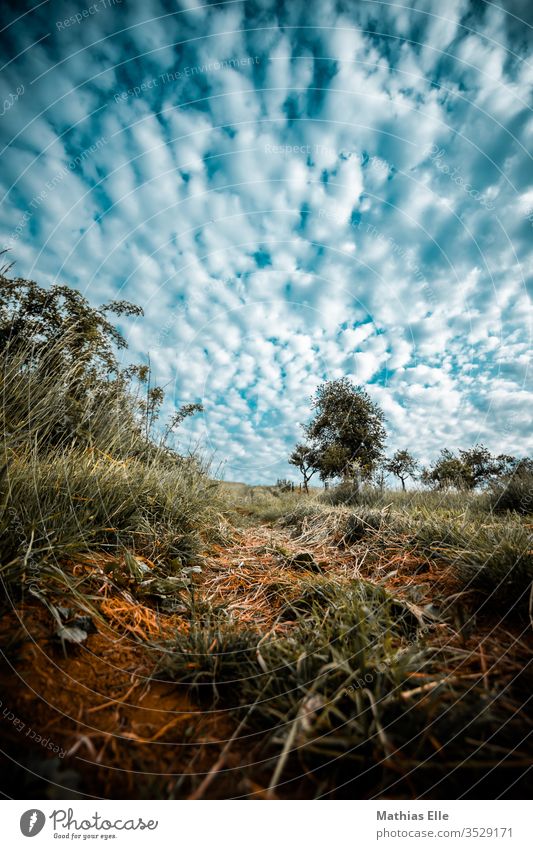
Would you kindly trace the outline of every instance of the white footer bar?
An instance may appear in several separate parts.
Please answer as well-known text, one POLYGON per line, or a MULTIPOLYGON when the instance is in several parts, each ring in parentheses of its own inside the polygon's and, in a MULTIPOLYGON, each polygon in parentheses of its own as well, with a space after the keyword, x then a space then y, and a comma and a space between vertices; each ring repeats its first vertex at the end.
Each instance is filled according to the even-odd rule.
POLYGON ((519 801, 440 801, 427 802, 391 801, 202 801, 198 802, 118 800, 92 801, 36 801, 4 801, 2 808, 2 845, 6 847, 37 847, 82 845, 128 847, 182 847, 232 849, 327 849, 334 847, 361 849, 374 846, 419 849, 446 847, 511 847, 515 849, 533 849, 533 829, 530 803, 519 801))

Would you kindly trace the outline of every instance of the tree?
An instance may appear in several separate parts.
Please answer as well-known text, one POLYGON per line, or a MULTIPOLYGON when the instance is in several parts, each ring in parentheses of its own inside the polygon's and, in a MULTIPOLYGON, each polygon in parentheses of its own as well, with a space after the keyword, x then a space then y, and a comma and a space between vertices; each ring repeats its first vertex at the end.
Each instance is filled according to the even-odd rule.
POLYGON ((400 479, 402 486, 402 490, 405 491, 405 480, 410 477, 415 479, 418 469, 418 463, 408 450, 397 450, 393 456, 384 463, 384 469, 400 479))
MULTIPOLYGON (((109 313, 118 316, 142 316, 143 308, 125 301, 113 301, 100 307, 93 307, 81 293, 64 285, 56 285, 46 290, 33 281, 8 277, 9 265, 0 270, 0 360, 3 382, 14 380, 17 375, 40 385, 49 384, 54 387, 54 401, 45 417, 37 418, 30 399, 21 391, 20 403, 9 410, 3 409, 3 418, 9 413, 10 431, 26 432, 30 420, 38 426, 34 434, 43 449, 68 445, 92 446, 96 435, 93 426, 98 410, 106 410, 108 418, 115 415, 122 426, 116 430, 129 435, 137 434, 154 450, 151 430, 159 415, 164 399, 164 389, 151 385, 151 365, 133 365, 121 369, 116 351, 127 348, 126 339, 110 320, 109 313), (139 388, 145 390, 144 398, 137 397, 139 388)), ((180 408, 168 424, 159 447, 166 451, 166 438, 185 418, 202 409, 200 404, 189 404, 180 408)))
POLYGON ((308 491, 308 482, 319 469, 318 453, 310 446, 301 443, 297 445, 289 458, 289 463, 297 467, 303 476, 304 480, 304 487, 306 494, 308 491))
POLYGON ((459 456, 465 471, 465 480, 466 488, 472 489, 485 484, 491 479, 497 476, 501 473, 503 466, 499 459, 493 456, 485 446, 477 443, 473 448, 459 451, 459 456))
POLYGON ((473 448, 459 451, 457 456, 448 449, 441 450, 440 456, 429 469, 424 469, 421 479, 424 484, 440 488, 452 487, 465 490, 472 490, 485 485, 503 475, 511 473, 518 463, 516 459, 507 455, 493 456, 485 446, 477 444, 473 448))
POLYGON ((421 480, 424 484, 437 489, 445 489, 451 487, 460 489, 468 488, 465 483, 468 479, 465 468, 459 458, 454 455, 449 449, 442 449, 439 458, 428 468, 424 468, 421 475, 421 480))
POLYGON ((4 268, 0 273, 0 353, 8 348, 11 357, 20 352, 24 354, 28 366, 44 360, 45 354, 55 348, 62 361, 56 365, 64 370, 75 368, 78 374, 96 373, 101 374, 117 374, 119 370, 115 349, 127 348, 127 342, 121 333, 108 318, 108 312, 120 316, 143 316, 143 308, 126 301, 113 301, 98 308, 93 308, 80 292, 63 285, 56 285, 46 290, 35 282, 19 278, 13 279, 6 277, 4 268))
POLYGON ((371 399, 367 392, 360 386, 355 386, 347 377, 335 380, 328 381, 319 386, 312 401, 312 409, 316 412, 313 420, 304 428, 310 444, 316 453, 321 478, 324 480, 337 477, 350 478, 355 467, 359 470, 362 477, 369 478, 381 456, 386 436, 383 411, 371 399))

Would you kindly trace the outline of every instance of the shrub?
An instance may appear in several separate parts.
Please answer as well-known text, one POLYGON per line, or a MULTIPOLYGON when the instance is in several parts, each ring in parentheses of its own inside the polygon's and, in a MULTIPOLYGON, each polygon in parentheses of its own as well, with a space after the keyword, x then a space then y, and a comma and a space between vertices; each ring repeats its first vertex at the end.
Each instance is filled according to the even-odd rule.
MULTIPOLYGON (((96 311, 78 293, 63 286, 46 291, 30 281, 10 280, 0 273, 0 471, 0 567, 11 582, 22 579, 30 562, 35 576, 47 559, 62 557, 92 547, 108 549, 126 546, 153 559, 184 562, 198 552, 202 533, 216 524, 216 485, 209 481, 205 465, 197 457, 183 457, 167 445, 168 429, 158 436, 153 429, 163 398, 162 389, 151 387, 149 369, 142 366, 119 370, 113 346, 125 348, 125 341, 106 318, 106 311, 138 315, 140 310, 122 302, 96 311)), ((182 406, 170 424, 175 425, 199 408, 196 404, 182 406)))
POLYGON ((495 482, 491 487, 491 504, 493 509, 497 511, 503 511, 507 510, 516 512, 524 515, 533 513, 533 472, 530 471, 516 472, 513 476, 505 480, 495 482))
POLYGON ((346 481, 341 483, 337 486, 326 490, 320 495, 320 502, 333 506, 346 505, 351 505, 355 506, 359 503, 360 495, 360 488, 357 481, 346 481))

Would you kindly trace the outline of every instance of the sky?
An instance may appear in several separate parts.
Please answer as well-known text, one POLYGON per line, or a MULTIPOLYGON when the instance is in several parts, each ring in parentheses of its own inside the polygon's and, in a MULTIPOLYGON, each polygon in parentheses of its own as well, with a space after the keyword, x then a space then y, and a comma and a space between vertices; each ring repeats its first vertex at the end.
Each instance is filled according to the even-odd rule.
POLYGON ((385 2, 362 0, 233 0, 205 5, 199 0, 103 0, 71 2, 47 1, 5 5, 0 43, 0 243, 9 248, 16 273, 45 285, 61 282, 79 288, 94 305, 122 297, 141 305, 146 315, 121 324, 129 344, 128 361, 150 361, 156 380, 167 389, 166 413, 183 403, 202 402, 205 410, 180 428, 179 444, 204 451, 227 480, 266 483, 299 475, 286 461, 310 415, 310 399, 320 382, 345 376, 365 388, 386 414, 388 454, 405 447, 426 464, 445 446, 454 450, 482 442, 494 453, 531 454, 532 387, 528 369, 531 329, 533 221, 533 123, 531 110, 533 7, 525 0, 508 0, 503 6, 481 0, 385 2))

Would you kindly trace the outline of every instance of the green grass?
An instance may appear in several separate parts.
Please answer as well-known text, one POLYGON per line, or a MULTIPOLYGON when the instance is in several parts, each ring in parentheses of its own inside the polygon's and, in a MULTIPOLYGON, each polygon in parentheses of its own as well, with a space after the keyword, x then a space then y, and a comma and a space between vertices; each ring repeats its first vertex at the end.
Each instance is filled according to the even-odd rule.
POLYGON ((272 524, 302 504, 307 504, 317 498, 319 493, 312 490, 308 495, 298 492, 285 492, 274 486, 249 486, 245 484, 229 483, 223 482, 220 488, 225 498, 228 514, 236 524, 249 525, 259 521, 272 524))
POLYGON ((66 389, 76 383, 76 365, 68 372, 50 368, 60 355, 66 343, 64 339, 53 345, 34 367, 26 364, 31 346, 12 355, 8 346, 0 355, 2 390, 0 418, 0 573, 11 584, 26 580, 28 571, 37 583, 47 561, 59 567, 62 559, 90 550, 121 551, 125 548, 151 559, 171 573, 195 557, 220 526, 222 504, 219 485, 209 479, 207 465, 197 457, 181 457, 147 434, 136 406, 138 400, 122 380, 99 380, 96 402, 89 387, 81 392, 76 403, 66 389))
POLYGON ((435 560, 448 563, 467 588, 474 587, 484 594, 488 604, 503 605, 500 609, 502 615, 516 610, 525 612, 529 604, 529 595, 533 579, 533 557, 531 531, 518 516, 509 515, 497 520, 491 516, 482 521, 474 521, 470 518, 454 517, 436 519, 427 514, 423 519, 419 517, 413 531, 413 538, 420 549, 435 560))
POLYGON ((181 683, 207 683, 218 693, 222 686, 227 697, 237 698, 239 704, 248 705, 261 697, 254 719, 273 726, 281 716, 289 717, 313 694, 319 694, 332 704, 348 696, 351 684, 371 675, 378 697, 387 680, 390 689, 405 681, 408 670, 423 668, 424 660, 417 639, 418 623, 404 603, 381 588, 364 581, 340 582, 321 577, 305 579, 300 597, 286 608, 287 617, 296 621, 288 636, 267 638, 257 631, 240 629, 220 616, 214 619, 207 616, 193 621, 191 632, 165 645, 157 673, 181 683))
POLYGON ((464 501, 449 496, 437 502, 434 492, 432 498, 412 497, 408 500, 402 492, 399 497, 382 506, 333 507, 319 502, 301 502, 281 520, 303 542, 318 544, 332 544, 344 547, 361 545, 377 552, 386 546, 397 545, 450 566, 465 588, 474 588, 485 596, 487 604, 504 605, 505 611, 525 611, 529 603, 529 593, 533 580, 533 559, 531 530, 526 521, 516 513, 494 514, 488 510, 485 495, 471 497, 464 501))
POLYGON ((297 792, 306 774, 312 774, 315 784, 304 792, 308 795, 359 793, 366 797, 398 782, 402 788, 402 773, 410 773, 409 794, 414 782, 420 794, 434 782, 445 781, 441 794, 454 796, 465 779, 453 771, 470 753, 473 767, 490 772, 491 765, 499 759, 502 745, 510 750, 522 741, 523 728, 517 718, 506 715, 496 693, 486 694, 481 679, 463 682, 443 672, 443 666, 458 663, 452 651, 432 645, 432 624, 420 625, 400 598, 365 581, 340 582, 319 576, 304 583, 300 600, 293 604, 294 626, 287 635, 266 637, 252 630, 240 631, 233 625, 205 620, 194 623, 190 637, 181 637, 166 645, 156 673, 176 682, 193 684, 200 692, 204 708, 227 711, 244 722, 243 732, 254 766, 249 770, 253 780, 278 788, 279 794, 297 792), (342 791, 344 781, 357 790, 342 791), (441 750, 435 752, 435 739, 441 742, 441 750), (484 743, 478 752, 475 740, 484 743), (288 788, 294 779, 294 792, 288 788))
POLYGON ((5 474, 4 489, 9 505, 4 511, 0 534, 0 543, 5 556, 11 558, 31 548, 36 552, 48 550, 58 557, 92 549, 116 550, 127 547, 154 560, 189 560, 201 548, 201 530, 214 526, 216 517, 215 487, 195 464, 164 465, 135 459, 120 461, 91 452, 67 451, 53 457, 39 457, 31 453, 22 454, 12 460, 5 474))

